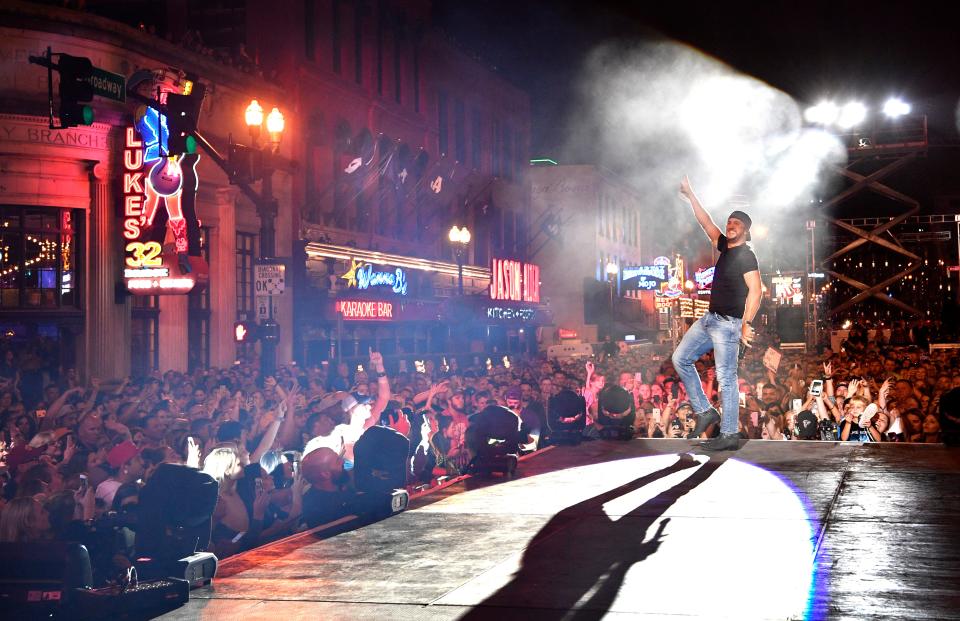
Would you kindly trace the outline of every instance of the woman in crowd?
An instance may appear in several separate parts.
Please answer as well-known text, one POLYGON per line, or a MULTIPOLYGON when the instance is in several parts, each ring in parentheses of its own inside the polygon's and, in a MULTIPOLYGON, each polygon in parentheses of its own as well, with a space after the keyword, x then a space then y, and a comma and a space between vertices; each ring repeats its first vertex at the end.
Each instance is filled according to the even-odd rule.
POLYGON ((11 500, 3 509, 0 519, 0 542, 20 543, 43 540, 49 536, 49 524, 47 512, 40 501, 31 496, 23 496, 11 500))

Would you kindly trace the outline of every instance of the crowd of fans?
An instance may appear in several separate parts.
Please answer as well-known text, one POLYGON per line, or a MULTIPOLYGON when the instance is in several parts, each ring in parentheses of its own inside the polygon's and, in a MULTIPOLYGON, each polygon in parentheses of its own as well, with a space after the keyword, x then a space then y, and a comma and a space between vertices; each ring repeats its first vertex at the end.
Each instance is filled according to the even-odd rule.
MULTIPOLYGON (((255 366, 246 364, 186 373, 169 371, 144 377, 80 384, 75 370, 56 371, 40 363, 42 352, 0 355, 0 467, 4 491, 0 506, 0 542, 71 540, 87 542, 105 580, 135 559, 135 516, 139 493, 163 464, 177 464, 204 472, 220 485, 209 548, 221 558, 350 513, 357 445, 371 428, 388 429, 408 447, 402 479, 411 492, 475 470, 479 451, 490 442, 497 424, 513 425, 519 452, 530 452, 550 442, 616 438, 691 438, 697 421, 668 355, 605 346, 596 359, 582 360, 517 359, 462 368, 452 356, 445 367, 428 361, 418 372, 387 372, 381 355, 373 351, 365 365, 325 364, 310 368, 284 366, 272 377, 263 377, 255 366)), ((956 352, 853 342, 850 351, 809 354, 783 352, 777 364, 763 346, 755 346, 740 365, 740 432, 744 438, 774 440, 828 440, 846 442, 941 442, 955 439, 960 423, 960 363, 956 352)), ((714 370, 709 354, 697 362, 706 395, 720 407, 714 370)))

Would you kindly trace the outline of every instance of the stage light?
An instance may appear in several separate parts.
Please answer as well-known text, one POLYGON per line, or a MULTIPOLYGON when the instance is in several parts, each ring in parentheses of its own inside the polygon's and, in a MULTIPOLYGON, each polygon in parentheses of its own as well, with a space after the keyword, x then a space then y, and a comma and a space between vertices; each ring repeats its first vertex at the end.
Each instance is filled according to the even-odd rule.
POLYGON ((752 237, 759 239, 763 239, 767 237, 769 231, 767 225, 758 224, 751 228, 752 237))
POLYGON ((844 129, 850 129, 862 122, 866 118, 867 110, 863 104, 858 102, 850 102, 844 105, 837 120, 837 125, 844 129))
POLYGON ((829 101, 823 101, 814 106, 807 108, 804 115, 806 120, 811 123, 826 125, 834 124, 839 116, 840 111, 837 105, 829 101))
POLYGON ((911 113, 911 108, 910 104, 905 102, 898 98, 890 98, 885 104, 883 108, 884 114, 891 118, 896 118, 911 113))

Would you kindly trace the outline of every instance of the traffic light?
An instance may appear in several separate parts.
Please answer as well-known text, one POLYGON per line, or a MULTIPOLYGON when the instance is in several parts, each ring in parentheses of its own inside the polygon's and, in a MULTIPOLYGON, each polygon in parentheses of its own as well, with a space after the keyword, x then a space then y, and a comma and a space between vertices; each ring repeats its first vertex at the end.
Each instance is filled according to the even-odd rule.
POLYGON ((79 125, 91 125, 94 119, 93 107, 84 104, 93 100, 94 93, 93 88, 89 81, 92 75, 93 67, 89 58, 72 56, 67 54, 60 54, 58 68, 60 75, 60 83, 59 87, 60 101, 59 119, 61 128, 73 127, 79 125))
POLYGON ((258 149, 235 143, 229 145, 228 161, 230 172, 230 184, 249 184, 262 178, 264 174, 263 159, 263 153, 258 149))
POLYGON ((190 154, 195 153, 197 144, 193 134, 196 130, 205 93, 205 85, 193 82, 188 92, 181 94, 168 94, 166 99, 167 119, 167 125, 169 130, 168 145, 168 155, 190 154))
POLYGON ((234 339, 236 343, 246 343, 256 341, 256 323, 249 321, 237 321, 234 325, 234 339))

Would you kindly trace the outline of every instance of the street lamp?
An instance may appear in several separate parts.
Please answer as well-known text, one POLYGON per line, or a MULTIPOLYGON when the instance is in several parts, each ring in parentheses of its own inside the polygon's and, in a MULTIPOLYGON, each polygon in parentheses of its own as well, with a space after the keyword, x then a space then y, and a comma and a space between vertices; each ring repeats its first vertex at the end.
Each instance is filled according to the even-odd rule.
MULTIPOLYGON (((261 193, 256 205, 261 224, 259 257, 262 263, 276 256, 276 243, 275 222, 278 210, 277 202, 272 193, 272 176, 275 169, 274 156, 278 154, 285 123, 282 113, 275 106, 266 119, 269 138, 269 148, 261 149, 263 170, 261 193)), ((265 376, 273 375, 276 365, 276 350, 280 327, 273 317, 273 304, 271 299, 268 305, 268 318, 263 324, 261 348, 261 373, 265 376)), ((259 140, 264 119, 264 111, 259 102, 255 99, 250 102, 245 111, 245 121, 255 149, 260 149, 259 140)))
POLYGON ((460 228, 455 225, 450 229, 448 237, 454 249, 458 267, 458 291, 460 296, 464 296, 463 283, 463 256, 471 239, 471 234, 466 226, 460 228))

